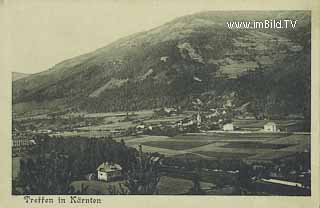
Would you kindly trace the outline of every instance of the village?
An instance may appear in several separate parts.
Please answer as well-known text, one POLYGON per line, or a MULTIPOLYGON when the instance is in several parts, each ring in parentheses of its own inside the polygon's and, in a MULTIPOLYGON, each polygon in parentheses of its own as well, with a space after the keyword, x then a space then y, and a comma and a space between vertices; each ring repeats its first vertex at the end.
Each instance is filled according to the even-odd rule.
MULTIPOLYGON (((160 177, 158 186, 160 194, 187 194, 196 184, 203 193, 210 194, 253 194, 266 193, 273 194, 280 193, 282 189, 291 194, 308 194, 310 190, 310 141, 310 133, 301 131, 303 120, 295 119, 272 120, 268 119, 259 120, 247 113, 240 113, 234 110, 234 106, 230 105, 219 108, 206 110, 199 108, 192 111, 184 111, 177 107, 165 107, 150 111, 102 114, 82 116, 70 114, 55 115, 55 121, 67 124, 74 121, 72 130, 53 123, 54 129, 42 128, 51 117, 38 119, 16 120, 13 127, 13 144, 12 149, 14 178, 18 178, 19 161, 14 158, 23 158, 31 150, 40 145, 39 135, 46 135, 53 138, 66 138, 85 137, 89 139, 98 139, 111 138, 117 142, 122 142, 138 151, 138 159, 144 154, 151 154, 149 161, 158 164, 160 177), (34 130, 20 130, 30 122, 35 126, 34 130), (224 182, 228 177, 230 181, 243 180, 238 184, 224 182), (169 183, 175 183, 180 189, 170 188, 169 183), (195 173, 200 183, 194 181, 195 173), (201 167, 197 167, 199 162, 201 162, 201 167)), ((90 193, 103 193, 107 194, 111 192, 109 186, 124 186, 127 173, 121 165, 113 161, 103 161, 84 175, 78 176, 81 180, 73 181, 72 186, 78 191, 87 185, 90 193)), ((196 100, 194 105, 196 106, 202 101, 196 100)))

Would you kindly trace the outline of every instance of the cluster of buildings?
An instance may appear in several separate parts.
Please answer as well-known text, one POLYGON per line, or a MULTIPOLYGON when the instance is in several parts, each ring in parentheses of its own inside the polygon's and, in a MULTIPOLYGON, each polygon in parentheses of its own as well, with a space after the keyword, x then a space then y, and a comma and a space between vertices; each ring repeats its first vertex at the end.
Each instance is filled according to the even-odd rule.
POLYGON ((234 131, 238 130, 242 131, 263 132, 270 132, 274 133, 281 132, 296 132, 303 131, 303 125, 301 122, 297 121, 285 121, 279 122, 275 121, 259 120, 261 121, 253 120, 236 120, 233 122, 227 123, 223 125, 222 130, 225 131, 234 131), (248 124, 245 123, 248 122, 248 124))
MULTIPOLYGON (((259 129, 260 131, 269 132, 280 132, 280 129, 278 128, 276 123, 274 122, 268 122, 263 125, 263 128, 259 129)), ((223 130, 226 131, 230 131, 239 130, 242 128, 238 128, 240 127, 234 125, 234 123, 228 123, 223 125, 223 130)))
MULTIPOLYGON (((277 121, 271 121, 263 120, 259 121, 259 126, 258 124, 250 125, 243 125, 233 121, 233 115, 230 111, 229 106, 224 106, 220 108, 212 109, 211 108, 209 112, 199 111, 192 116, 187 118, 182 119, 174 122, 162 123, 147 125, 143 123, 136 126, 137 132, 142 133, 146 130, 152 131, 155 127, 166 128, 166 127, 177 128, 182 132, 186 131, 191 127, 201 130, 215 130, 232 131, 241 130, 250 131, 273 132, 278 132, 282 131, 285 132, 296 131, 297 126, 302 126, 294 122, 288 123, 284 125, 276 122, 277 121)), ((175 116, 180 110, 173 108, 163 108, 156 113, 166 116, 175 116)), ((256 121, 256 119, 249 119, 252 121, 256 121)), ((243 120, 242 118, 237 120, 243 120)), ((248 119, 245 119, 246 122, 248 119)))
MULTIPOLYGON (((207 112, 201 112, 199 111, 192 116, 186 118, 175 120, 163 122, 146 123, 142 122, 138 124, 135 128, 135 132, 138 134, 151 133, 157 131, 165 131, 169 129, 177 129, 180 133, 187 132, 193 132, 196 130, 221 130, 229 132, 232 131, 252 131, 267 132, 271 132, 275 133, 280 131, 285 132, 295 131, 295 126, 300 125, 296 123, 289 123, 284 125, 273 121, 261 120, 258 125, 256 121, 251 119, 251 123, 245 124, 239 124, 237 120, 232 121, 232 118, 226 110, 219 111, 216 109, 211 110, 213 111, 207 112), (255 123, 252 126, 252 122, 255 123)), ((176 115, 176 109, 165 108, 161 111, 168 115, 176 115)))
POLYGON ((14 130, 13 132, 12 130, 12 153, 15 154, 25 151, 26 151, 33 147, 36 143, 35 139, 30 135, 24 132, 19 132, 14 130))
POLYGON ((202 120, 200 113, 197 113, 196 115, 184 118, 180 118, 176 119, 176 118, 166 120, 161 120, 161 119, 150 122, 145 122, 141 121, 138 125, 135 126, 135 133, 138 134, 160 134, 167 135, 165 134, 171 131, 180 132, 187 132, 191 131, 192 133, 195 129, 199 129, 201 128, 202 120))

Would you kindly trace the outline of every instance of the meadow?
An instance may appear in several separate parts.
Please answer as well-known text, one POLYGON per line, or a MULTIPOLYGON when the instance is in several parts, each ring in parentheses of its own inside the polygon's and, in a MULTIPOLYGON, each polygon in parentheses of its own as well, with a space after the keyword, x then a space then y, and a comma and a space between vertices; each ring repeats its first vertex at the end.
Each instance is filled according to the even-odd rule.
POLYGON ((310 152, 310 135, 306 134, 281 134, 269 133, 251 134, 220 133, 211 134, 200 133, 198 134, 193 134, 179 135, 172 137, 142 135, 136 138, 130 137, 125 139, 127 145, 138 148, 138 145, 142 145, 144 151, 158 152, 167 156, 187 155, 189 157, 208 159, 222 159, 239 158, 249 160, 253 160, 266 161, 288 157, 297 153, 304 152, 310 152))

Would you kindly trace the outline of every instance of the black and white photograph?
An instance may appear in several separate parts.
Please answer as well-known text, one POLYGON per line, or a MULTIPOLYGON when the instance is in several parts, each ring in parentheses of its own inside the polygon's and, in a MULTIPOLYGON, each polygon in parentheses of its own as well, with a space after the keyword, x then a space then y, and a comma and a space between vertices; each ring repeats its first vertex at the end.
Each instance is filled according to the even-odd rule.
POLYGON ((216 10, 211 7, 181 5, 181 9, 165 7, 160 3, 137 10, 134 3, 111 1, 107 5, 90 5, 86 8, 74 3, 70 6, 56 8, 49 5, 38 10, 35 5, 14 8, 8 15, 7 23, 14 32, 10 34, 8 56, 12 62, 8 64, 11 72, 11 159, 11 196, 23 196, 26 203, 46 201, 37 195, 70 195, 75 202, 85 195, 94 195, 99 202, 101 195, 163 195, 250 196, 311 196, 312 183, 311 136, 311 78, 311 10, 216 10))

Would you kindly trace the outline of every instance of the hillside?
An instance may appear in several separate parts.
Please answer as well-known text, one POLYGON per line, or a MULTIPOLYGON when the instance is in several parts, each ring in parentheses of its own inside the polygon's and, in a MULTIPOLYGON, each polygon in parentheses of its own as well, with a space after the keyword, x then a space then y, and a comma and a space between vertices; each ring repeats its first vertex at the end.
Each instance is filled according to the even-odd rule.
POLYGON ((237 106, 250 102, 250 110, 264 112, 270 114, 288 114, 292 113, 303 114, 308 117, 310 110, 310 13, 298 11, 284 12, 216 12, 212 11, 181 17, 149 31, 131 35, 90 53, 64 61, 43 72, 13 81, 13 97, 14 111, 18 113, 26 110, 25 105, 30 109, 40 108, 45 109, 52 108, 56 110, 70 108, 74 111, 103 112, 111 111, 147 109, 158 107, 179 105, 188 108, 195 97, 200 98, 210 107, 220 105, 222 100, 229 99, 237 106), (298 19, 297 28, 291 29, 277 29, 231 30, 226 27, 226 21, 237 20, 254 20, 274 19, 298 19))
POLYGON ((26 77, 30 75, 28 74, 17 72, 12 72, 12 81, 15 81, 26 77))

